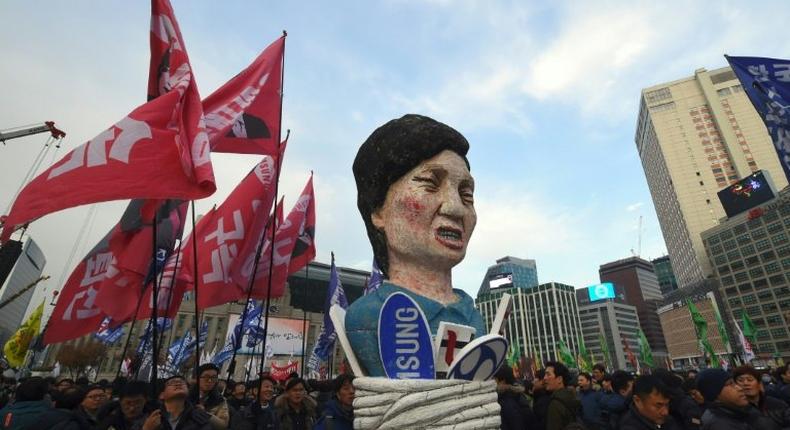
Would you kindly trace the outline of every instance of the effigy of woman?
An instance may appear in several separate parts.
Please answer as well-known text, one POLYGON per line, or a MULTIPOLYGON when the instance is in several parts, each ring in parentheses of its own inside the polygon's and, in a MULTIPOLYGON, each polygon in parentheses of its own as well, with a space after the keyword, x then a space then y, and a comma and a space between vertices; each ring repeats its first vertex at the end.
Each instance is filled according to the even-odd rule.
POLYGON ((449 126, 424 116, 410 114, 388 122, 374 131, 360 147, 353 165, 358 194, 357 205, 366 227, 376 261, 385 279, 379 288, 354 302, 345 313, 339 306, 329 310, 341 344, 356 375, 355 429, 393 428, 474 429, 500 428, 500 421, 495 382, 491 378, 505 359, 509 343, 500 333, 510 309, 510 295, 504 295, 489 334, 471 297, 461 290, 452 288, 452 268, 462 261, 477 220, 474 204, 474 182, 466 155, 470 145, 461 134, 449 126))

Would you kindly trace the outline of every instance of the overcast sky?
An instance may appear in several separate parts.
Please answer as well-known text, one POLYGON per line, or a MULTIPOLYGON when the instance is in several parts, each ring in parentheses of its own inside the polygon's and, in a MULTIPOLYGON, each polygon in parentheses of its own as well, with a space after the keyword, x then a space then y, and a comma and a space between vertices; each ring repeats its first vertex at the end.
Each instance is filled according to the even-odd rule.
MULTIPOLYGON (((318 261, 328 262, 332 250, 339 265, 369 270, 372 256, 356 206, 351 164, 359 145, 378 125, 407 113, 427 114, 458 129, 472 143, 469 157, 476 182, 476 204, 479 220, 465 261, 454 270, 454 285, 475 296, 487 267, 504 255, 536 259, 540 282, 556 281, 583 287, 598 281, 598 265, 636 253, 639 217, 643 216, 641 256, 650 259, 667 253, 633 139, 641 88, 692 75, 695 69, 724 67, 723 53, 790 58, 790 39, 784 35, 790 2, 762 2, 759 9, 744 2, 582 2, 574 1, 524 2, 423 1, 339 2, 219 2, 172 0, 201 94, 205 97, 242 69, 286 29, 284 128, 292 129, 281 182, 289 209, 313 169, 315 173, 318 261)), ((57 159, 126 115, 145 100, 149 55, 150 6, 145 1, 67 2, 0 1, 0 56, 0 130, 53 119, 68 135, 57 159)), ((53 277, 38 294, 57 289, 76 263, 120 217, 125 201, 97 204, 95 220, 85 223, 89 207, 74 208, 44 217, 28 230, 47 255, 46 273, 53 277), (74 245, 83 224, 87 228, 86 240, 74 245)), ((10 141, 0 148, 0 211, 5 209, 46 138, 41 135, 10 141)), ((222 201, 259 157, 221 154, 212 156, 218 187, 216 194, 197 203, 199 213, 222 201)))

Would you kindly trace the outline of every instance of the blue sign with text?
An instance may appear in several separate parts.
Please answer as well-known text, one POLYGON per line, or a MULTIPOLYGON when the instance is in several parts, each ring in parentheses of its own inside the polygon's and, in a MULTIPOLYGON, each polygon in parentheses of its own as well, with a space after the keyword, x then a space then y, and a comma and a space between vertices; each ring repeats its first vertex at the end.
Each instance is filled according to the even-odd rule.
POLYGON ((380 356, 385 373, 391 379, 435 379, 435 369, 433 345, 430 329, 426 317, 416 302, 407 295, 402 293, 393 293, 385 301, 380 312, 378 330, 378 335, 380 356))

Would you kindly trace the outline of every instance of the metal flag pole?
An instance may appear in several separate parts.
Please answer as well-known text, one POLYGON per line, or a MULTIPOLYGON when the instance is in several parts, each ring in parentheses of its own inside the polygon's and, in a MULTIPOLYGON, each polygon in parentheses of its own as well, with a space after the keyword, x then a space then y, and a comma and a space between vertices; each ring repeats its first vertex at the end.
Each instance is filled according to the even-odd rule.
MULTIPOLYGON (((262 348, 263 353, 265 356, 267 343, 272 283, 273 266, 275 242, 277 227, 277 218, 275 213, 272 232, 269 273, 266 300, 265 298, 264 321, 262 348)), ((280 111, 278 132, 277 161, 278 170, 275 185, 275 202, 277 201, 279 181, 281 166, 281 155, 280 151, 282 128, 282 110, 284 90, 285 48, 285 39, 283 43, 281 71, 280 111)), ((265 360, 260 360, 259 374, 263 373, 265 360)), ((262 393, 259 389, 258 396, 258 402, 260 402, 262 393)), ((287 37, 287 33, 284 29, 282 37, 287 37)))
MULTIPOLYGON (((154 276, 152 288, 152 319, 153 323, 152 327, 152 361, 151 378, 152 398, 157 398, 156 387, 158 368, 158 358, 159 351, 157 339, 158 333, 158 291, 159 293, 158 277, 154 276)), ((156 266, 157 258, 157 229, 159 208, 154 212, 153 227, 153 242, 152 246, 153 252, 153 262, 156 266)))
POLYGON ((200 320, 198 300, 198 288, 199 284, 198 273, 198 262, 196 228, 196 217, 194 200, 191 201, 192 217, 192 237, 193 259, 193 280, 194 284, 193 288, 194 310, 195 314, 194 318, 195 324, 195 366, 194 373, 195 381, 198 381, 199 376, 200 356, 200 320))
POLYGON ((302 324, 303 331, 302 333, 303 337, 302 342, 301 365, 301 369, 300 373, 304 378, 305 366, 305 362, 307 331, 307 314, 306 309, 307 291, 307 287, 309 284, 309 261, 305 268, 305 284, 303 287, 302 297, 303 299, 302 307, 303 313, 303 326, 302 324))

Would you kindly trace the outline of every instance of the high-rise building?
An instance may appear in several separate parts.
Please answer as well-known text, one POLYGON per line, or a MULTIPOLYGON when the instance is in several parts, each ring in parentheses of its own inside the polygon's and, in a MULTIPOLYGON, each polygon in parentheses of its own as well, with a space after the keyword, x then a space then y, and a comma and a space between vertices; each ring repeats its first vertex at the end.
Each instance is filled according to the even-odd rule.
POLYGON ((638 358, 639 349, 637 341, 638 337, 639 321, 636 308, 625 303, 621 297, 591 300, 588 288, 576 289, 581 328, 585 345, 595 361, 607 363, 610 369, 621 369, 636 370, 628 360, 624 346, 626 342, 632 351, 638 358))
POLYGON ((0 303, 10 300, 0 311, 0 345, 4 344, 7 339, 18 329, 22 322, 34 293, 34 283, 41 277, 46 261, 44 254, 33 239, 28 237, 22 246, 21 253, 17 259, 6 280, 0 287, 0 303))
POLYGON ((657 277, 662 295, 665 295, 678 288, 677 281, 674 274, 669 256, 664 256, 653 260, 652 263, 657 277))
POLYGON ((599 270, 600 282, 612 282, 618 292, 622 290, 622 298, 624 302, 635 307, 639 318, 640 325, 657 361, 663 360, 667 354, 666 345, 657 310, 662 300, 662 296, 657 277, 653 268, 652 263, 639 257, 632 257, 600 265, 599 270))
MULTIPOLYGON (((777 197, 750 210, 722 220, 720 224, 703 232, 701 236, 719 284, 723 303, 727 311, 723 315, 728 323, 741 325, 741 314, 744 310, 757 328, 756 343, 753 347, 759 359, 767 361, 775 356, 790 360, 790 188, 779 192, 777 197)), ((741 347, 733 337, 733 346, 738 352, 742 352, 741 347)))
POLYGON ((641 93, 641 100, 635 140, 678 285, 682 288, 703 280, 714 272, 706 257, 700 233, 717 225, 719 220, 725 213, 716 195, 719 190, 759 169, 770 171, 779 190, 788 185, 772 143, 763 123, 751 104, 730 68, 711 70, 697 69, 693 76, 646 88, 641 93))
MULTIPOLYGON (((496 278, 492 288, 487 275, 476 298, 476 306, 481 313, 487 329, 490 330, 502 295, 507 292, 512 296, 513 306, 511 314, 507 322, 506 336, 511 345, 517 345, 523 355, 533 357, 536 353, 543 362, 560 359, 556 354, 561 339, 576 354, 578 350, 578 340, 581 333, 576 295, 572 286, 554 282, 537 285, 521 285, 517 282, 510 284, 496 284, 496 278)), ((534 261, 515 259, 508 257, 510 262, 519 261, 531 261, 534 271, 534 261)))
POLYGON ((538 280, 536 264, 535 260, 529 259, 522 259, 510 256, 506 256, 497 260, 495 265, 489 267, 483 280, 479 292, 485 293, 491 288, 496 288, 510 284, 515 287, 526 288, 532 287, 538 285, 538 280))

